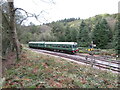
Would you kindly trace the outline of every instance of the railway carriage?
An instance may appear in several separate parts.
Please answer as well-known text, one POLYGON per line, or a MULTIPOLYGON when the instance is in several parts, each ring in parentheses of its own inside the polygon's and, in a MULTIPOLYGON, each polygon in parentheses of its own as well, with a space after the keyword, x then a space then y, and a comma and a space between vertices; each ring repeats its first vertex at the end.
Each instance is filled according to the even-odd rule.
POLYGON ((45 42, 29 42, 29 47, 32 48, 38 48, 43 49, 45 46, 45 42))
POLYGON ((78 51, 77 44, 76 42, 29 42, 29 47, 32 48, 37 48, 50 50, 59 51, 71 53, 73 54, 77 52, 78 51))

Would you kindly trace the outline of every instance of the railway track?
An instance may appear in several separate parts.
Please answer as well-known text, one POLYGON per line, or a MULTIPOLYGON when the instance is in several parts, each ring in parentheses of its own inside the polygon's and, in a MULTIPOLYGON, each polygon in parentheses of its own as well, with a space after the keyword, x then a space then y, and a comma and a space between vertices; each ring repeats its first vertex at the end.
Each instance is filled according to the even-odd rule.
POLYGON ((98 57, 90 56, 90 55, 88 56, 86 55, 87 56, 83 55, 76 54, 78 55, 72 55, 63 53, 50 51, 38 49, 31 49, 31 50, 35 51, 49 54, 58 56, 70 59, 80 62, 87 64, 89 64, 93 67, 94 66, 101 68, 102 68, 114 71, 119 73, 120 71, 120 65, 119 67, 120 63, 119 61, 115 61, 111 60, 110 62, 110 60, 106 60, 106 59, 102 57, 98 57))

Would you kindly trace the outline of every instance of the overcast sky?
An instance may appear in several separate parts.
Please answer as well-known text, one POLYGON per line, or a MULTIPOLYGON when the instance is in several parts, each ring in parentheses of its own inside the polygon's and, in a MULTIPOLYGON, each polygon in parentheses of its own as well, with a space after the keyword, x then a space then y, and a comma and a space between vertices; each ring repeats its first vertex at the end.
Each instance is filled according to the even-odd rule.
MULTIPOLYGON (((39 22, 40 21, 43 23, 59 20, 66 18, 73 18, 71 17, 84 19, 100 14, 105 14, 103 13, 113 14, 118 12, 118 4, 119 0, 14 0, 15 7, 22 8, 26 10, 27 12, 32 13, 38 14, 42 11, 44 10, 44 12, 40 14, 39 18, 39 22), (54 2, 51 2, 52 1, 54 2)), ((36 24, 41 24, 32 18, 28 20, 31 21, 36 24)))

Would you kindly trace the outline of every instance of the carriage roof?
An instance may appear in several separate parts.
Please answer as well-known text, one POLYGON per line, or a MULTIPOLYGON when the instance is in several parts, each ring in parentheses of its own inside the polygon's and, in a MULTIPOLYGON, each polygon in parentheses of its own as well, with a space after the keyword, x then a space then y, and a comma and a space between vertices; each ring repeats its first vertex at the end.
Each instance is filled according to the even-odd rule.
POLYGON ((73 45, 77 45, 77 43, 75 42, 29 42, 30 45, 30 43, 43 44, 60 44, 73 45))

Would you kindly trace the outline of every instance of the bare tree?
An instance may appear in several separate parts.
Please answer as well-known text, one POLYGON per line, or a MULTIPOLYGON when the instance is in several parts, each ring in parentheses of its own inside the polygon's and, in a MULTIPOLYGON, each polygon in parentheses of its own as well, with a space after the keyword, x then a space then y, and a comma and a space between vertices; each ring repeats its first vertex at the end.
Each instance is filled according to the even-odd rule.
MULTIPOLYGON (((12 43, 14 48, 15 48, 16 52, 17 60, 21 59, 20 58, 21 49, 21 45, 19 41, 18 40, 16 29, 16 27, 15 14, 16 10, 21 10, 25 12, 26 13, 26 17, 22 20, 21 20, 20 24, 29 17, 35 17, 37 21, 38 20, 40 22, 38 19, 38 18, 42 12, 44 12, 44 10, 40 12, 40 14, 38 15, 29 13, 23 9, 21 8, 14 8, 14 0, 7 0, 9 9, 9 26, 10 30, 11 42, 12 43)), ((54 3, 53 0, 49 0, 48 2, 50 2, 54 3)), ((45 1, 43 0, 43 2, 47 2, 45 1)))
POLYGON ((18 40, 16 31, 16 27, 15 23, 16 25, 15 20, 15 13, 14 4, 14 0, 7 0, 8 2, 9 10, 9 14, 10 18, 9 16, 10 20, 9 19, 10 30, 11 42, 12 42, 14 47, 16 51, 17 60, 21 59, 20 58, 21 49, 20 46, 21 46, 19 41, 18 40))

